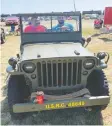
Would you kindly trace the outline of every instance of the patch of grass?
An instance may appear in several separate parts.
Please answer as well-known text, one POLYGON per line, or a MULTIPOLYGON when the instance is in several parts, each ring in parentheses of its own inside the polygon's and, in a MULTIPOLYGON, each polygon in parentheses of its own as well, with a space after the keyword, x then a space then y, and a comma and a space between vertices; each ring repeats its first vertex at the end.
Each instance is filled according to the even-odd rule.
POLYGON ((85 35, 86 37, 90 35, 92 35, 99 32, 100 31, 93 29, 95 28, 91 29, 93 28, 86 28, 82 29, 82 33, 84 37, 85 35))
POLYGON ((112 52, 110 54, 112 57, 112 52))

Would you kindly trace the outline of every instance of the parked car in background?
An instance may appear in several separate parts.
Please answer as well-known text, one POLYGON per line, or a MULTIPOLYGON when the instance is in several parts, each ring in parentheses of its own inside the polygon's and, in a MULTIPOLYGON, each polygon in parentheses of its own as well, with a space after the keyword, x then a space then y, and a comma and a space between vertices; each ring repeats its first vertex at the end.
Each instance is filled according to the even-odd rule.
POLYGON ((98 14, 91 14, 90 19, 96 19, 100 16, 98 14))
POLYGON ((6 25, 10 25, 13 24, 18 25, 19 23, 19 18, 15 16, 10 16, 6 18, 5 23, 6 25))
POLYGON ((66 19, 71 20, 72 20, 72 17, 71 16, 66 19))
POLYGON ((91 18, 87 16, 84 17, 85 20, 89 20, 91 18))

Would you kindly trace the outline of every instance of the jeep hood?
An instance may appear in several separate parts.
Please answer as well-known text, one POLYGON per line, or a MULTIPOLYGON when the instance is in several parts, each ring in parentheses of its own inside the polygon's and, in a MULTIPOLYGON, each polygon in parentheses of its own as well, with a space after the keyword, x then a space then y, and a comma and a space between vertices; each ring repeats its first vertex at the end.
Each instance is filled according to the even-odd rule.
POLYGON ((24 60, 30 60, 34 59, 47 58, 65 57, 72 57, 79 56, 77 57, 84 56, 94 56, 94 54, 90 52, 79 43, 71 43, 67 44, 69 43, 52 44, 47 44, 49 43, 45 44, 46 43, 42 44, 34 44, 24 45, 23 47, 21 60, 23 61, 24 60), (73 52, 76 51, 79 53, 81 54, 79 55, 77 55, 73 52), (37 56, 40 55, 40 57, 37 56))

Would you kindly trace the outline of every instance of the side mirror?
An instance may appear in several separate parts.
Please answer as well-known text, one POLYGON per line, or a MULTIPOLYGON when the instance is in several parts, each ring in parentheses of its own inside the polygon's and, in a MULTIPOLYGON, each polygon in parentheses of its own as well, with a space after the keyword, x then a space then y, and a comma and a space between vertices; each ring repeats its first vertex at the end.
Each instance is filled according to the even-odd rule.
POLYGON ((91 40, 91 37, 88 37, 86 41, 88 44, 91 40))
POLYGON ((91 37, 88 37, 86 40, 87 44, 84 46, 87 47, 88 45, 91 41, 91 37))

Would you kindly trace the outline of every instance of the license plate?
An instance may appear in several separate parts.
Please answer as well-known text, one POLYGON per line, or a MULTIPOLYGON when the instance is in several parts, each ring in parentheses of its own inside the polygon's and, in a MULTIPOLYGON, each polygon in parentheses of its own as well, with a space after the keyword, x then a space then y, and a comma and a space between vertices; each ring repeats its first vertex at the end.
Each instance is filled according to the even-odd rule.
POLYGON ((60 108, 66 108, 77 107, 81 107, 85 106, 85 102, 84 101, 80 101, 74 102, 76 101, 67 103, 62 103, 50 104, 46 104, 45 107, 47 109, 60 109, 58 108, 62 109, 60 108))

